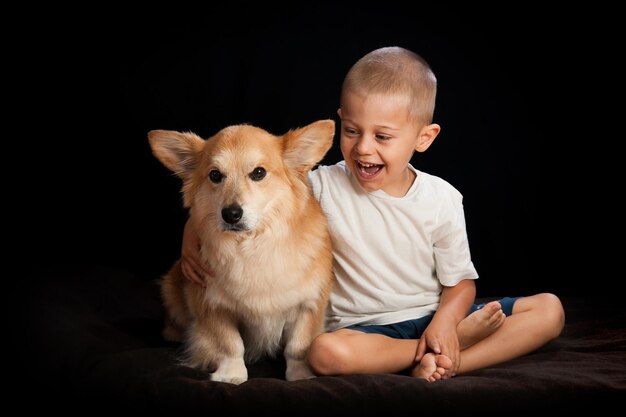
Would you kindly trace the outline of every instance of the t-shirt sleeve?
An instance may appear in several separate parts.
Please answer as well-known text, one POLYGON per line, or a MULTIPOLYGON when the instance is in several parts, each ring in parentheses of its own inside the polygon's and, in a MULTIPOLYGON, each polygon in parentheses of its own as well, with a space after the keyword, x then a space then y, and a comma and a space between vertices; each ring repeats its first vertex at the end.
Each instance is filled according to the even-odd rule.
POLYGON ((465 279, 475 279, 479 277, 471 259, 469 245, 466 229, 464 212, 462 202, 462 195, 457 192, 451 195, 448 206, 440 211, 439 225, 433 235, 434 252, 437 276, 442 285, 447 286, 453 286, 465 279))
POLYGON ((322 186, 321 185, 321 172, 319 168, 309 171, 308 175, 308 179, 312 189, 315 198, 319 201, 321 193, 322 186))

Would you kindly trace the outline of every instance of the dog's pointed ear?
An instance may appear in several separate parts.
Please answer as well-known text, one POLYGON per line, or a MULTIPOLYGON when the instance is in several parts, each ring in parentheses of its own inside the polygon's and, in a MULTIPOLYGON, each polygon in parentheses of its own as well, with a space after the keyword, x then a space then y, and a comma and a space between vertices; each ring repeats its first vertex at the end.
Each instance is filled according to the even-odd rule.
POLYGON ((325 155, 332 146, 333 139, 335 132, 335 122, 330 119, 314 122, 304 127, 293 130, 284 135, 284 160, 288 167, 292 168, 304 173, 314 167, 325 155))
POLYGON ((198 162, 200 154, 206 141, 191 132, 182 132, 163 130, 153 130, 148 133, 148 139, 154 155, 169 169, 182 179, 186 179, 191 176, 198 162))

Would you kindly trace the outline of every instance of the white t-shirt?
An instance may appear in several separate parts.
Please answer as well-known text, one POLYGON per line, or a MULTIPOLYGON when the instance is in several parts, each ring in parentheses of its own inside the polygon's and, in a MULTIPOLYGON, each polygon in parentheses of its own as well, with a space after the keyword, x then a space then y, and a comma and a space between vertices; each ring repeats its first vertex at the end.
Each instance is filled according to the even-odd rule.
POLYGON ((393 197, 381 190, 370 192, 364 190, 343 162, 330 166, 321 166, 310 172, 309 177, 314 193, 328 218, 334 257, 334 268, 337 284, 331 295, 326 322, 327 331, 357 324, 389 324, 433 314, 438 307, 442 286, 453 286, 465 279, 476 279, 478 275, 471 260, 462 203, 462 194, 441 178, 421 172, 408 165, 417 176, 405 197, 393 197))

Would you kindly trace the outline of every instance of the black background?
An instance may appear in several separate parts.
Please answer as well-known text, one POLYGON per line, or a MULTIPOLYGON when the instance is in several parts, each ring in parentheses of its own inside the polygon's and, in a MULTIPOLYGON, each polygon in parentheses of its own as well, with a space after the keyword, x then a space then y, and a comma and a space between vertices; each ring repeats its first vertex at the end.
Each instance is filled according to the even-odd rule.
MULTIPOLYGON (((478 283, 479 296, 520 295, 548 291, 563 295, 605 291, 602 287, 585 285, 589 279, 607 278, 603 242, 596 232, 606 228, 598 223, 614 214, 604 191, 587 187, 594 156, 578 144, 599 139, 590 112, 579 108, 596 106, 589 99, 603 75, 596 70, 604 54, 593 45, 598 35, 573 22, 565 11, 548 14, 538 7, 509 5, 506 10, 469 7, 433 7, 417 2, 410 11, 391 3, 366 6, 355 3, 253 6, 233 2, 214 10, 179 12, 164 9, 133 12, 122 10, 40 10, 19 15, 18 29, 5 34, 5 98, 12 109, 5 114, 6 207, 13 208, 7 217, 9 242, 8 259, 20 272, 37 271, 38 279, 46 279, 44 269, 54 264, 97 264, 123 268, 150 280, 165 272, 178 256, 186 213, 182 206, 179 181, 151 155, 146 133, 153 129, 190 130, 206 138, 228 124, 251 123, 278 134, 326 117, 336 119, 340 86, 347 69, 362 55, 380 46, 399 45, 419 53, 431 64, 439 83, 435 121, 443 127, 440 135, 428 151, 413 158, 415 168, 443 177, 463 193, 472 257, 481 277, 478 283)), ((331 164, 341 159, 337 144, 322 162, 331 164)))

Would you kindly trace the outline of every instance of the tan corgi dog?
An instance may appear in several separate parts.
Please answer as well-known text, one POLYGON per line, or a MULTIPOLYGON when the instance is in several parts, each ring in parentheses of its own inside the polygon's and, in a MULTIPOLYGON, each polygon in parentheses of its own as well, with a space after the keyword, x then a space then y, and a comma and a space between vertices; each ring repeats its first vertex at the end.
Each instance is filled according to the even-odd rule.
POLYGON ((333 120, 321 120, 277 137, 260 128, 248 125, 228 126, 206 141, 192 133, 158 130, 148 132, 149 142, 155 156, 169 169, 181 178, 184 205, 190 209, 190 220, 202 243, 202 254, 216 274, 206 279, 204 288, 185 279, 178 260, 161 282, 161 292, 167 314, 164 339, 185 342, 185 364, 212 371, 211 380, 240 384, 248 379, 246 363, 251 363, 266 355, 285 354, 287 381, 313 377, 305 360, 311 341, 323 331, 325 312, 333 282, 331 245, 326 219, 309 186, 307 174, 331 147, 335 126, 333 120))

